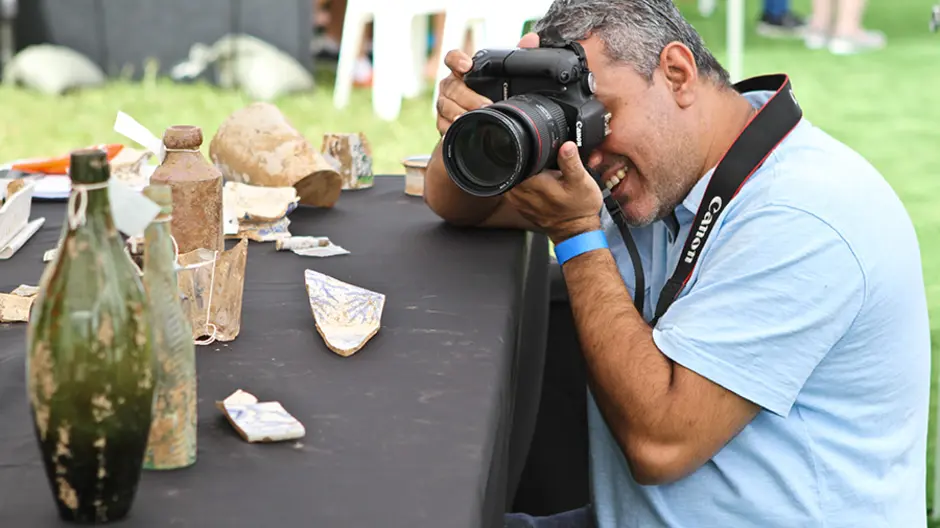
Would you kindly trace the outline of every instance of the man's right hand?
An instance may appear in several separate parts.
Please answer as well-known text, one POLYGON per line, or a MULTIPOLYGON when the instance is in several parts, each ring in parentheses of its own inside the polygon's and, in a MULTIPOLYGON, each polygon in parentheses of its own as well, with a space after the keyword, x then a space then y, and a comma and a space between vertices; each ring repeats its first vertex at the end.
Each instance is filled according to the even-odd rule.
POLYGON ((493 102, 472 90, 463 82, 463 76, 472 68, 472 59, 461 50, 451 50, 445 57, 444 63, 451 70, 451 74, 441 81, 438 100, 436 106, 438 115, 437 128, 442 137, 454 120, 465 112, 483 107, 493 102))
MULTIPOLYGON (((450 50, 445 57, 444 63, 451 70, 451 74, 441 81, 438 100, 436 106, 438 116, 437 127, 442 137, 454 120, 465 112, 483 107, 493 103, 487 98, 471 90, 464 82, 463 77, 472 67, 472 59, 467 54, 460 50, 450 50)), ((539 36, 534 33, 528 33, 523 36, 518 44, 518 48, 534 48, 539 46, 539 36)))

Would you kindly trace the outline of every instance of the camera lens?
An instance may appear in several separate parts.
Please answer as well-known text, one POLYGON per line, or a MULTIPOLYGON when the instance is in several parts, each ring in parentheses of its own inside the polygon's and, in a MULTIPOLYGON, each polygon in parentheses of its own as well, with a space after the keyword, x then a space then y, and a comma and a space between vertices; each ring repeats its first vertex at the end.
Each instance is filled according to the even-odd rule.
POLYGON ((458 164, 467 178, 475 185, 486 188, 497 187, 503 182, 512 179, 517 169, 516 165, 520 159, 524 167, 528 149, 517 143, 518 138, 524 139, 522 130, 514 130, 515 124, 511 122, 501 123, 495 120, 491 121, 482 116, 473 123, 468 123, 465 130, 455 139, 455 150, 460 153, 475 153, 471 155, 462 155, 457 158, 458 164))
POLYGON ((568 133, 568 126, 561 106, 544 96, 526 94, 513 97, 485 108, 468 112, 455 121, 448 130, 443 140, 444 163, 450 177, 460 187, 468 193, 479 196, 494 196, 507 191, 528 177, 556 164, 558 148, 568 133))

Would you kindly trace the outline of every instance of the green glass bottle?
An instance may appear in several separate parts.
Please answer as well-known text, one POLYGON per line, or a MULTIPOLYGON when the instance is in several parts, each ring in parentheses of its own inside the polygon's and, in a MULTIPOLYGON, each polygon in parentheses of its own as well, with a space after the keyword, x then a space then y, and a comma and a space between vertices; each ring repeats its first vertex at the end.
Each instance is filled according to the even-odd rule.
POLYGON ((162 470, 183 468, 195 464, 197 441, 197 397, 195 351, 191 325, 182 308, 178 286, 174 242, 171 238, 172 200, 172 188, 164 185, 151 185, 144 189, 144 195, 161 207, 161 212, 145 230, 143 265, 143 283, 149 299, 149 309, 153 323, 156 395, 148 446, 144 461, 144 469, 162 470))
POLYGON ((127 517, 136 494, 149 432, 154 398, 152 336, 145 292, 113 222, 108 186, 110 170, 104 151, 91 149, 73 153, 70 162, 71 191, 57 255, 46 267, 40 281, 40 290, 33 307, 27 335, 27 387, 34 426, 46 472, 61 519, 79 523, 106 523, 127 517))

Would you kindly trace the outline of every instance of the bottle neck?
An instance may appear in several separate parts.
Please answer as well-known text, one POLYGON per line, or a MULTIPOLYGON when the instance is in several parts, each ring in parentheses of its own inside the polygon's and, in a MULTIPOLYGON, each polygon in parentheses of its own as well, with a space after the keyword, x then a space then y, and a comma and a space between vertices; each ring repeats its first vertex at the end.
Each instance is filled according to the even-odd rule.
POLYGON ((171 216, 162 214, 151 222, 144 232, 144 274, 154 272, 159 274, 170 273, 175 273, 175 265, 177 257, 171 234, 170 222, 171 216))
POLYGON ((67 217, 68 225, 75 231, 89 230, 104 232, 110 234, 115 232, 109 194, 107 186, 107 180, 99 182, 81 182, 73 181, 72 188, 67 207, 67 217))

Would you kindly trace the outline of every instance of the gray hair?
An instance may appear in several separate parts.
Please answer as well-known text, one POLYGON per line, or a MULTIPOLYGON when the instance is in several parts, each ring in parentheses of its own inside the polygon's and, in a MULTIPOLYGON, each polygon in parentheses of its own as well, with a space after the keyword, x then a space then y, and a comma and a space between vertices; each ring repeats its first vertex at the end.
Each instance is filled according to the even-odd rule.
POLYGON ((681 14, 672 0, 555 0, 545 15, 532 28, 539 33, 549 29, 557 32, 557 36, 566 40, 583 40, 593 34, 599 37, 610 60, 629 64, 641 75, 651 81, 654 70, 659 66, 661 52, 670 42, 680 42, 691 50, 700 74, 726 86, 731 85, 728 73, 706 47, 702 38, 681 14))

